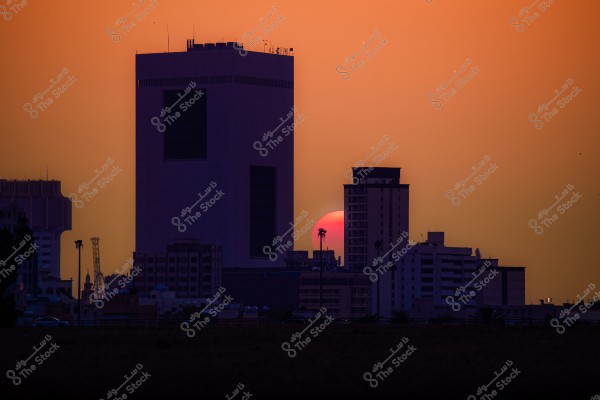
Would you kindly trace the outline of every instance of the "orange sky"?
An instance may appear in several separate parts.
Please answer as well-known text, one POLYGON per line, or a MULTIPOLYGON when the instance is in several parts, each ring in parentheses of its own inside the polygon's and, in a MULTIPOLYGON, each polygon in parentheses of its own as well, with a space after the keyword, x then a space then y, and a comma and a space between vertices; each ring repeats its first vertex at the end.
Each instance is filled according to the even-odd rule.
MULTIPOLYGON (((599 144, 600 57, 597 49, 600 27, 596 20, 600 7, 596 0, 556 1, 521 33, 508 20, 533 1, 418 0, 357 2, 327 1, 231 2, 163 1, 115 44, 104 30, 132 9, 132 2, 115 1, 93 2, 70 1, 30 2, 9 21, 0 18, 2 93, 0 100, 0 178, 39 178, 48 164, 51 179, 61 179, 65 196, 87 182, 110 156, 123 171, 82 209, 73 208, 73 230, 63 234, 62 277, 76 277, 75 239, 84 239, 83 270, 91 268, 91 236, 100 236, 102 271, 109 275, 128 261, 134 246, 134 74, 135 53, 166 52, 168 22, 171 51, 183 51, 195 25, 196 42, 234 41, 256 26, 274 4, 283 19, 266 37, 275 45, 295 48, 295 101, 298 113, 307 117, 295 134, 295 212, 318 218, 328 212, 343 209, 344 170, 365 157, 385 134, 397 147, 379 166, 402 167, 402 183, 410 183, 410 238, 417 240, 429 230, 445 230, 448 245, 479 247, 485 256, 499 257, 502 265, 526 266, 526 301, 549 297, 561 302, 582 292, 590 282, 600 283, 593 247, 599 235, 592 230, 600 225, 599 144), (38 119, 31 119, 22 107, 65 67, 76 80, 38 119), (570 77, 582 91, 539 131, 526 119, 570 77), (552 203, 568 183, 583 197, 540 236, 535 234, 526 222, 552 203), (499 168, 457 207, 443 196, 488 154, 499 168), (425 97, 451 76, 468 58, 479 72, 438 110, 425 97), (335 69, 376 32, 388 42, 346 81, 335 69)), ((297 249, 309 249, 311 239, 306 235, 297 242, 297 249)))

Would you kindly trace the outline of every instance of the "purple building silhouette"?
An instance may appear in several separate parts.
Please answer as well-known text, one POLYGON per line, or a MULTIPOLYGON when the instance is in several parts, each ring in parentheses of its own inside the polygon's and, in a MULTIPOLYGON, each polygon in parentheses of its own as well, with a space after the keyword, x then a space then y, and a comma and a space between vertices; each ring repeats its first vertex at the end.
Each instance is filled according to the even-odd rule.
MULTIPOLYGON (((10 180, 0 179, 0 226, 9 229, 17 224, 19 217, 26 217, 29 225, 34 234, 34 240, 41 250, 35 252, 38 260, 37 271, 41 277, 61 278, 60 247, 61 234, 66 230, 70 230, 72 226, 72 205, 70 200, 61 193, 61 181, 49 180, 10 180)), ((33 295, 38 293, 34 290, 37 286, 37 277, 32 277, 27 284, 27 290, 32 290, 33 295)))
POLYGON ((284 267, 283 257, 271 263, 262 248, 272 243, 274 237, 287 231, 293 219, 293 184, 294 146, 293 135, 285 135, 293 121, 294 79, 294 60, 293 56, 241 51, 236 43, 196 44, 190 39, 186 52, 147 54, 136 54, 136 253, 162 252, 177 239, 192 239, 222 247, 222 268, 284 267))

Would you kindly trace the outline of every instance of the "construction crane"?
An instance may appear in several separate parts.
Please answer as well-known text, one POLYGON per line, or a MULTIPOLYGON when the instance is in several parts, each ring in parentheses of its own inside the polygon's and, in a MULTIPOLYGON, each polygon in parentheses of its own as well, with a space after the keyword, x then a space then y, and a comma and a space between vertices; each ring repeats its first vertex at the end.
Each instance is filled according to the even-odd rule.
POLYGON ((105 294, 105 283, 103 275, 101 271, 100 263, 99 244, 99 237, 92 237, 91 239, 93 250, 93 259, 94 277, 94 281, 93 285, 92 290, 94 294, 94 298, 99 299, 104 298, 105 294))

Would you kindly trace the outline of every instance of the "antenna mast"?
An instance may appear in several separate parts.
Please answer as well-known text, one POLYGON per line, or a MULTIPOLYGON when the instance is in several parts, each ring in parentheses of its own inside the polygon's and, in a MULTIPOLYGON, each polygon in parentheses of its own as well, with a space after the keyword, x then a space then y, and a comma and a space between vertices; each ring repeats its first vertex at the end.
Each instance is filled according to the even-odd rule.
POLYGON ((100 265, 99 244, 99 237, 92 237, 91 240, 93 248, 93 259, 94 275, 94 279, 93 288, 94 298, 99 299, 103 298, 105 295, 105 284, 103 275, 101 271, 100 265))

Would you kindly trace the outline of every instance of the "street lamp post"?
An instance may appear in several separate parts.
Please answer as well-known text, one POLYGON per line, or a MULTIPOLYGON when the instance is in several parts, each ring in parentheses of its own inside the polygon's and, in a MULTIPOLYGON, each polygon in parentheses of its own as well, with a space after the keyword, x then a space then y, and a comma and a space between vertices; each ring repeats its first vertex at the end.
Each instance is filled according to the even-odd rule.
POLYGON ((326 230, 322 228, 319 228, 318 233, 319 238, 320 236, 320 310, 323 306, 323 256, 322 243, 323 239, 326 235, 326 230))
MULTIPOLYGON (((378 275, 377 284, 377 320, 379 323, 380 315, 380 278, 378 275)), ((382 240, 379 240, 375 242, 375 247, 377 251, 377 261, 379 269, 380 270, 381 265, 380 252, 382 245, 382 240)))
POLYGON ((81 288, 80 284, 81 278, 81 249, 83 245, 83 241, 81 240, 76 240, 75 243, 76 247, 78 250, 78 285, 77 289, 78 309, 78 322, 77 326, 80 327, 81 325, 81 297, 80 299, 81 293, 81 288))

